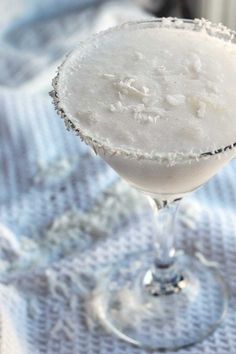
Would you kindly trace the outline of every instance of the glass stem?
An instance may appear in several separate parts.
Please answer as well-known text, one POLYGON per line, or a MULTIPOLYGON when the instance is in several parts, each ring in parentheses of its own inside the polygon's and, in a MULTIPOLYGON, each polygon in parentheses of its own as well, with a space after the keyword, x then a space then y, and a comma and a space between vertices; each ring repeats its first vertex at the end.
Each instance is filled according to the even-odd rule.
POLYGON ((174 234, 175 234, 174 225, 179 203, 177 201, 170 203, 166 202, 161 202, 156 199, 150 199, 151 205, 154 211, 157 239, 155 245, 155 257, 153 265, 146 273, 143 280, 143 284, 148 291, 152 296, 160 296, 175 293, 181 290, 186 284, 181 270, 176 266, 175 261, 174 234))
POLYGON ((155 233, 156 231, 156 242, 155 246, 156 250, 156 258, 155 262, 157 267, 163 268, 167 268, 171 266, 174 262, 175 258, 175 254, 174 239, 175 233, 174 226, 177 212, 179 204, 179 202, 175 202, 169 203, 165 201, 161 202, 155 198, 150 201, 151 205, 154 212, 154 220, 156 228, 155 233))

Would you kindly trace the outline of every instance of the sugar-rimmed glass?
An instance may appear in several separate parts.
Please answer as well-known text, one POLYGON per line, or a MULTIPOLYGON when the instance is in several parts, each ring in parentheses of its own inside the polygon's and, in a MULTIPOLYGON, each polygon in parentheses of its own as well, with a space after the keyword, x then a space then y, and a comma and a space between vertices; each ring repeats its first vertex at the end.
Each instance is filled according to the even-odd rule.
MULTIPOLYGON (((135 345, 150 349, 171 350, 182 348, 201 341, 213 332, 225 316, 227 308, 227 293, 226 286, 217 269, 201 257, 190 256, 181 251, 176 252, 173 245, 174 235, 174 222, 180 199, 185 195, 202 185, 218 172, 235 154, 235 144, 230 142, 228 146, 206 152, 202 151, 174 156, 177 161, 174 165, 166 164, 165 158, 159 154, 142 154, 131 149, 112 148, 101 141, 97 141, 83 133, 74 123, 72 118, 61 105, 59 84, 60 80, 60 72, 64 69, 62 65, 57 76, 54 81, 54 90, 52 94, 57 109, 66 122, 68 127, 74 130, 110 165, 127 181, 134 187, 148 196, 156 217, 156 224, 157 242, 148 253, 132 254, 123 258, 100 283, 99 289, 96 290, 97 302, 97 312, 101 322, 106 329, 122 339, 135 345), (175 179, 175 186, 166 180, 167 170, 175 179), (144 174, 147 182, 144 187, 139 176, 144 174)), ((201 30, 203 26, 207 33, 227 41, 234 41, 235 33, 227 30, 221 26, 213 25, 203 21, 193 21, 172 19, 164 20, 157 19, 128 23, 123 26, 171 26, 178 29, 187 28, 196 31, 201 30)))

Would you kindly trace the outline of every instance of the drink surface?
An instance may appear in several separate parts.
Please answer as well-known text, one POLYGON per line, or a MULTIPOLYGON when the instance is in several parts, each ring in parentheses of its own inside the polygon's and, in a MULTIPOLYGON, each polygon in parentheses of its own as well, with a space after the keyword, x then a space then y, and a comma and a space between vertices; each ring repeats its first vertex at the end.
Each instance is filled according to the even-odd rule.
POLYGON ((83 134, 113 148, 129 149, 149 154, 156 152, 165 153, 210 151, 236 142, 236 47, 233 43, 211 36, 204 30, 194 31, 187 27, 181 28, 163 27, 154 22, 147 24, 127 25, 98 35, 82 45, 71 54, 62 67, 57 91, 60 97, 60 104, 67 116, 83 134))

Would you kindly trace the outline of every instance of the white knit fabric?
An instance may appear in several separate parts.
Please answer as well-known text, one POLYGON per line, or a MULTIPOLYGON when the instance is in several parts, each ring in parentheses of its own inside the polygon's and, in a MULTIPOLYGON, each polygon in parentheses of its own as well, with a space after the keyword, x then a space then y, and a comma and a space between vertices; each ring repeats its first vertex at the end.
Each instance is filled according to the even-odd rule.
MULTIPOLYGON (((99 157, 95 157, 79 139, 66 131, 63 123, 54 112, 49 97, 2 88, 0 94, 0 282, 0 354, 147 354, 144 350, 135 348, 108 334, 94 321, 94 313, 87 299, 97 282, 101 282, 103 274, 127 253, 145 250, 152 245, 155 235, 151 210, 143 197, 133 190, 114 173, 99 157)), ((177 245, 190 253, 198 251, 214 262, 218 263, 228 285, 231 295, 229 311, 224 322, 214 334, 203 343, 178 353, 207 354, 236 354, 236 211, 236 184, 235 177, 236 161, 232 161, 227 167, 201 189, 182 202, 176 226, 177 245)), ((26 61, 12 60, 10 48, 2 60, 5 69, 0 74, 2 85, 11 86, 13 81, 21 87, 27 84, 31 92, 36 91, 40 81, 43 89, 47 84, 47 76, 36 76, 35 67, 41 71, 45 64, 49 63, 47 54, 56 48, 51 44, 42 56, 44 61, 32 60, 27 68, 26 61), (7 64, 7 57, 13 63, 21 64, 17 68, 7 64), (29 75, 31 68, 33 75, 29 75)), ((123 16, 109 17, 107 10, 99 13, 104 22, 107 17, 112 24, 123 16)), ((31 43, 35 52, 37 35, 31 43)), ((210 300, 206 299, 207 306, 211 307, 210 300)), ((8 33, 5 38, 15 38, 8 33)), ((56 64, 53 58, 52 67, 56 64)), ((18 45, 26 43, 22 40, 18 45)))

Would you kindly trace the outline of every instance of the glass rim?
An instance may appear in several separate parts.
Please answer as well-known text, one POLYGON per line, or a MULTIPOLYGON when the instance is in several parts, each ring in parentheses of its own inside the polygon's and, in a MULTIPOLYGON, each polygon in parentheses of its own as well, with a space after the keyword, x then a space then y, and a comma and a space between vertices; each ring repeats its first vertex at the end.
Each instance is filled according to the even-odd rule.
MULTIPOLYGON (((201 150, 193 150, 189 152, 183 152, 179 151, 173 152, 159 152, 155 150, 146 153, 139 149, 135 149, 129 146, 125 147, 113 146, 109 144, 102 138, 99 140, 92 137, 92 134, 88 134, 80 128, 79 124, 74 124, 74 118, 70 113, 66 113, 60 102, 60 96, 58 92, 58 85, 60 78, 60 71, 63 69, 64 65, 73 54, 87 43, 83 41, 67 55, 64 61, 58 68, 57 75, 52 81, 53 90, 50 92, 56 111, 64 120, 67 129, 73 131, 87 144, 91 146, 96 154, 102 153, 109 156, 121 156, 132 159, 141 160, 150 160, 162 162, 168 162, 171 164, 177 164, 183 162, 190 162, 194 160, 206 159, 212 157, 218 157, 222 154, 226 154, 235 149, 236 149, 236 141, 223 147, 219 147, 215 146, 212 150, 205 151, 201 150), (174 161, 171 160, 174 156, 174 161)), ((233 40, 236 39, 236 32, 221 24, 217 24, 205 19, 187 19, 168 17, 164 17, 162 18, 151 18, 129 21, 117 26, 105 30, 92 35, 88 41, 98 37, 126 27, 127 26, 152 23, 159 23, 164 28, 186 29, 186 24, 191 26, 187 30, 198 31, 205 30, 209 36, 215 37, 225 41, 233 43, 233 40)))

